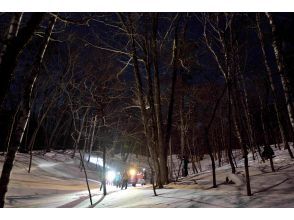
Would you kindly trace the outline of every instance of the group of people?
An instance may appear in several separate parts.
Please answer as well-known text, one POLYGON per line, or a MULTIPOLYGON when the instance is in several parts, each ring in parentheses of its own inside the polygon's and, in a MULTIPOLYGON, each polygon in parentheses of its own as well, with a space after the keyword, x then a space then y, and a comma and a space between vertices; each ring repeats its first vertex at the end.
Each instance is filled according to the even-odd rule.
POLYGON ((127 189, 129 176, 128 172, 125 170, 124 169, 122 176, 120 172, 117 172, 114 180, 114 185, 118 188, 124 189, 123 188, 127 189))
POLYGON ((144 185, 146 184, 147 173, 145 169, 143 169, 143 172, 136 172, 132 174, 131 174, 126 170, 123 171, 122 176, 120 172, 117 172, 114 181, 114 186, 115 184, 117 188, 126 189, 127 189, 129 181, 134 187, 135 187, 137 183, 144 185))

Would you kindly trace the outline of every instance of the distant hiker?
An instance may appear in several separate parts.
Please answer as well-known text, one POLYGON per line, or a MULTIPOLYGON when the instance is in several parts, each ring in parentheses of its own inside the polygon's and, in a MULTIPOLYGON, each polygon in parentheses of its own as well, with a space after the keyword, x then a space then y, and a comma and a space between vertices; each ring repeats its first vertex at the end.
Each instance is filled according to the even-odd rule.
POLYGON ((102 181, 100 187, 100 191, 103 189, 104 185, 104 181, 102 181))
POLYGON ((186 155, 185 157, 184 155, 183 160, 183 175, 185 178, 188 174, 188 165, 189 161, 186 155))
POLYGON ((138 181, 137 175, 134 175, 131 180, 132 182, 132 186, 135 187, 136 187, 136 185, 138 181))
POLYGON ((265 146, 264 148, 264 152, 263 150, 261 157, 262 155, 262 158, 266 160, 272 158, 273 158, 274 154, 274 152, 270 146, 265 146))
POLYGON ((127 189, 128 183, 128 178, 129 178, 128 174, 126 170, 124 170, 122 178, 122 184, 121 188, 122 190, 125 186, 125 189, 127 189))
POLYGON ((146 182, 147 177, 147 173, 146 169, 143 169, 143 178, 146 182))
POLYGON ((121 186, 121 182, 122 180, 120 172, 117 172, 115 178, 115 182, 116 188, 122 187, 121 186))

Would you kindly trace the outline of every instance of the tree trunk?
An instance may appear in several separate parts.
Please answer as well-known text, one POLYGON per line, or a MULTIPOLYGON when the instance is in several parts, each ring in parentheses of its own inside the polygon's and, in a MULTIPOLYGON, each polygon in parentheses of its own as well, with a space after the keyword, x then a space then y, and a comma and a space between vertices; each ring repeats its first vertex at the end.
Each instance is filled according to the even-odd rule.
POLYGON ((173 165, 172 150, 172 139, 170 136, 169 144, 170 158, 170 165, 169 169, 170 177, 171 181, 173 178, 173 165))
POLYGON ((95 132, 97 121, 97 115, 95 115, 93 123, 92 133, 91 137, 91 141, 89 151, 88 163, 90 160, 90 159, 94 143, 95 132))
POLYGON ((10 129, 9 130, 8 138, 6 144, 7 145, 6 148, 5 152, 7 153, 11 142, 11 139, 13 131, 14 131, 16 118, 18 114, 20 108, 20 104, 19 104, 13 116, 13 118, 10 129))
POLYGON ((216 182, 216 175, 215 168, 216 170, 215 163, 215 162, 211 147, 209 140, 209 132, 207 128, 205 130, 205 144, 208 150, 208 153, 210 157, 211 161, 212 168, 213 184, 213 188, 216 188, 217 187, 216 182))
POLYGON ((151 182, 154 195, 154 196, 158 196, 156 192, 156 188, 154 182, 155 177, 154 179, 154 177, 155 173, 153 168, 150 162, 150 158, 148 154, 147 160, 151 171, 151 177, 150 178, 151 182))
POLYGON ((177 73, 178 45, 178 31, 179 19, 177 18, 174 34, 173 54, 173 70, 172 74, 171 91, 169 101, 168 111, 167 120, 166 130, 164 142, 164 146, 168 146, 168 142, 170 141, 172 129, 173 117, 174 106, 175 96, 175 89, 177 77, 177 73))
MULTIPOLYGON (((72 158, 74 158, 76 151, 78 148, 79 143, 81 138, 84 127, 85 121, 85 119, 89 110, 89 108, 87 108, 84 114, 80 123, 80 128, 78 132, 78 137, 76 142, 75 143, 74 152, 73 150, 72 158)), ((75 120, 74 117, 73 120, 75 120)), ((76 130, 76 125, 75 128, 76 130)))
POLYGON ((106 148, 104 144, 103 146, 103 173, 102 182, 103 190, 103 194, 105 197, 107 193, 106 188, 106 148))
MULTIPOLYGON (((253 160, 255 160, 255 154, 254 149, 256 145, 253 133, 253 124, 252 117, 251 113, 249 109, 248 94, 243 74, 239 71, 239 78, 238 82, 243 94, 242 97, 242 107, 244 108, 246 125, 249 140, 249 144, 251 152, 252 152, 253 160)), ((239 65, 238 66, 238 70, 239 68, 240 69, 239 65)))
POLYGON ((92 205, 93 205, 92 201, 92 197, 90 188, 88 180, 88 178, 86 170, 84 163, 84 157, 83 157, 81 152, 79 148, 79 153, 82 166, 84 171, 85 177, 86 182, 89 195, 90 203, 92 205))
POLYGON ((152 27, 153 31, 152 38, 153 63, 154 73, 154 92, 155 108, 157 127, 158 147, 159 151, 160 167, 160 176, 162 184, 167 184, 168 182, 167 161, 167 149, 166 149, 168 145, 164 146, 164 140, 163 125, 161 107, 160 83, 159 74, 158 63, 157 42, 157 32, 158 18, 158 14, 156 13, 152 18, 152 27))
MULTIPOLYGON (((85 128, 84 137, 83 151, 82 156, 84 158, 82 158, 84 162, 85 158, 86 149, 88 142, 88 127, 85 128)), ((83 165, 81 162, 80 166, 82 169, 82 165, 83 165)))
POLYGON ((178 168, 178 172, 176 177, 176 181, 178 181, 178 178, 180 174, 182 163, 183 161, 181 157, 180 158, 180 163, 178 168))
POLYGON ((35 129, 32 135, 31 139, 29 143, 30 159, 29 164, 28 173, 30 173, 31 169, 33 153, 33 149, 38 132, 44 120, 52 106, 54 102, 54 99, 52 98, 48 106, 47 106, 45 111, 40 119, 38 119, 37 127, 35 129))
POLYGON ((213 121, 215 117, 216 113, 217 110, 221 100, 223 97, 225 93, 227 88, 227 84, 226 84, 221 94, 218 98, 213 110, 212 115, 209 122, 205 128, 204 129, 204 138, 205 144, 207 147, 209 156, 210 156, 211 161, 212 165, 213 177, 213 188, 215 188, 217 187, 216 182, 216 176, 215 169, 216 169, 215 165, 215 161, 213 155, 212 149, 209 140, 209 130, 211 127, 213 121))
POLYGON ((180 110, 179 108, 180 116, 180 138, 181 142, 180 140, 181 152, 181 157, 185 156, 185 130, 184 119, 183 104, 184 106, 183 101, 183 97, 181 96, 180 104, 179 106, 180 110))
POLYGON ((57 131, 60 124, 63 118, 63 117, 65 110, 66 109, 64 109, 61 114, 60 114, 56 123, 54 127, 52 133, 51 131, 50 136, 46 150, 46 151, 50 149, 50 147, 52 147, 53 138, 54 138, 56 131, 57 131))
POLYGON ((235 174, 236 170, 232 159, 232 130, 231 109, 231 83, 229 80, 228 85, 228 112, 229 128, 229 143, 227 151, 227 154, 231 168, 233 174, 235 174))
POLYGON ((248 153, 246 148, 243 148, 244 153, 243 151, 244 162, 245 170, 246 182, 247 196, 251 196, 252 195, 251 191, 250 180, 249 172, 248 157, 247 155, 248 153))
POLYGON ((197 173, 198 173, 198 172, 195 162, 193 154, 191 150, 191 146, 190 146, 188 138, 187 138, 186 142, 187 144, 187 148, 189 151, 189 156, 191 160, 192 168, 194 174, 197 173))
MULTIPOLYGON (((245 171, 246 183, 247 195, 250 196, 252 195, 251 192, 250 180, 248 164, 248 153, 247 148, 244 142, 244 139, 242 135, 242 130, 243 124, 241 119, 240 112, 238 112, 239 108, 238 107, 237 99, 238 95, 237 97, 232 97, 233 106, 234 111, 233 115, 234 120, 234 124, 238 139, 242 149, 242 155, 243 153, 245 171)), ((236 90, 235 91, 236 93, 236 90)))
POLYGON ((270 161, 270 165, 273 173, 274 171, 275 173, 274 163, 273 162, 273 158, 271 155, 269 159, 270 161))

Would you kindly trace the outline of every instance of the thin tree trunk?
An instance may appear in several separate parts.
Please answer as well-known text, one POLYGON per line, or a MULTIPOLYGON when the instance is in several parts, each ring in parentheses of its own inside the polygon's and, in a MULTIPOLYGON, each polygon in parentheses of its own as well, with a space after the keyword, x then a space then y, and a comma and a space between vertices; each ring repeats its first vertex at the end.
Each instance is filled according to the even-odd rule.
POLYGON ((154 177, 155 173, 150 161, 149 154, 147 158, 147 159, 151 172, 151 179, 152 187, 154 195, 154 196, 158 196, 156 192, 156 188, 154 183, 155 181, 154 180, 155 178, 154 177))
MULTIPOLYGON (((265 121, 264 111, 265 107, 264 109, 264 105, 261 99, 260 95, 258 95, 259 100, 260 104, 260 109, 261 115, 260 113, 261 117, 260 115, 261 119, 262 129, 263 133, 264 141, 265 146, 268 146, 269 145, 269 141, 267 131, 265 124, 266 119, 265 121)), ((262 160, 264 161, 263 157, 262 160)), ((260 148, 259 151, 260 153, 260 148)), ((261 154, 260 155, 261 157, 261 154)))
POLYGON ((169 170, 170 174, 170 179, 173 179, 173 166, 172 151, 172 137, 170 137, 169 144, 170 158, 170 166, 169 170))
POLYGON ((175 96, 175 91, 177 76, 178 50, 178 31, 179 21, 179 17, 176 17, 176 22, 174 34, 173 51, 173 70, 172 74, 171 91, 169 101, 168 111, 167 120, 166 130, 164 142, 164 146, 167 146, 169 141, 170 141, 172 129, 173 117, 174 108, 175 96))
POLYGON ((103 190, 103 194, 105 197, 107 193, 106 186, 106 148, 104 144, 103 146, 103 171, 102 182, 103 190))
POLYGON ((209 140, 209 131, 206 127, 205 132, 205 144, 208 150, 208 154, 209 154, 211 161, 212 168, 213 184, 213 188, 216 188, 217 187, 216 182, 216 173, 215 169, 216 169, 214 157, 212 152, 211 147, 209 140))
POLYGON ((85 177, 86 182, 89 195, 90 203, 92 205, 93 205, 92 201, 92 197, 90 188, 88 180, 88 178, 86 170, 84 163, 84 159, 80 150, 79 148, 79 152, 82 166, 84 171, 85 177))
POLYGON ((97 121, 97 115, 95 115, 93 125, 91 140, 89 152, 88 163, 90 160, 90 159, 94 143, 95 132, 97 121))
POLYGON ((236 97, 232 97, 232 100, 234 108, 234 125, 236 130, 237 136, 238 139, 242 149, 242 155, 243 153, 245 171, 246 183, 247 195, 250 196, 252 195, 251 192, 250 180, 248 164, 248 153, 247 148, 244 142, 242 134, 242 125, 243 123, 239 112, 238 111, 239 107, 238 109, 237 99, 236 97), (238 117, 239 114, 239 119, 238 117), (238 122, 239 120, 239 124, 238 122))
POLYGON ((189 155, 191 159, 192 169, 194 174, 197 173, 198 173, 197 167, 196 167, 193 154, 192 155, 191 147, 190 146, 188 138, 186 141, 187 145, 187 149, 189 150, 189 155))
POLYGON ((185 130, 184 119, 183 104, 184 106, 183 101, 184 103, 183 98, 181 95, 180 105, 179 106, 180 110, 179 108, 180 116, 180 138, 181 142, 180 140, 181 152, 181 157, 185 156, 185 130))
MULTIPOLYGON (((86 146, 87 148, 88 138, 88 132, 87 134, 88 130, 88 127, 85 128, 84 137, 83 152, 82 154, 83 158, 82 157, 83 161, 85 160, 86 146)), ((82 162, 80 165, 81 169, 82 167, 82 162)))
POLYGON ((158 13, 156 13, 152 18, 152 27, 153 31, 152 38, 153 64, 154 72, 154 92, 155 108, 157 127, 158 146, 159 150, 160 166, 160 173, 161 183, 163 184, 167 184, 168 182, 167 161, 167 144, 165 147, 164 143, 163 122, 162 118, 161 105, 160 84, 159 74, 158 63, 157 42, 157 33, 158 17, 158 13))
POLYGON ((7 144, 5 152, 7 153, 10 145, 11 141, 12 134, 14 130, 16 118, 20 108, 20 103, 17 108, 15 113, 14 114, 10 129, 9 128, 9 132, 7 141, 6 145, 7 144))
POLYGON ((275 173, 274 163, 273 162, 273 158, 271 155, 269 159, 270 161, 270 165, 273 173, 274 171, 275 173))
MULTIPOLYGON (((80 123, 80 129, 78 133, 78 137, 76 142, 75 143, 74 152, 73 150, 72 158, 74 158, 76 151, 78 148, 79 143, 81 138, 84 127, 85 121, 85 119, 89 110, 89 108, 87 108, 84 114, 80 123)), ((74 117, 73 120, 75 120, 74 117)))
POLYGON ((29 164, 28 173, 30 173, 31 169, 33 153, 33 149, 38 132, 44 120, 52 106, 54 102, 54 99, 51 99, 50 103, 46 108, 46 109, 41 118, 41 119, 38 120, 37 126, 34 131, 32 135, 31 139, 29 143, 30 159, 29 164))
POLYGON ((246 178, 246 182, 247 196, 251 196, 252 195, 251 190, 250 182, 249 169, 248 158, 247 153, 248 155, 247 149, 244 149, 242 150, 246 152, 243 152, 244 158, 245 174, 246 178))
POLYGON ((182 162, 183 162, 182 158, 180 158, 180 163, 178 168, 178 172, 176 177, 176 181, 178 181, 178 178, 180 174, 182 162))
POLYGON ((226 84, 221 94, 218 98, 214 107, 213 112, 212 110, 212 115, 209 122, 205 128, 204 129, 205 134, 204 132, 205 137, 204 141, 206 146, 207 146, 209 156, 210 156, 211 161, 212 165, 213 183, 213 188, 215 188, 217 187, 216 182, 216 174, 215 169, 216 169, 215 165, 215 161, 213 155, 212 149, 209 140, 209 130, 211 127, 213 121, 215 117, 216 113, 217 110, 221 100, 223 97, 225 93, 227 88, 227 84, 226 84))
POLYGON ((51 146, 52 148, 52 145, 53 139, 63 118, 63 117, 65 110, 66 109, 64 109, 61 114, 60 114, 56 123, 53 130, 50 134, 50 136, 46 150, 46 151, 50 149, 51 146))
MULTIPOLYGON (((217 150, 218 163, 218 167, 221 167, 222 158, 220 157, 222 157, 221 154, 222 150, 221 152, 222 148, 221 150, 222 146, 222 138, 220 135, 219 137, 215 137, 219 139, 219 143, 216 139, 215 142, 216 140, 217 150)), ((222 135, 222 133, 219 134, 222 135)), ((217 133, 216 134, 217 136, 217 133)))
POLYGON ((231 110, 231 83, 229 80, 228 85, 228 112, 229 128, 229 143, 227 151, 227 154, 231 168, 233 174, 235 174, 236 170, 232 159, 232 131, 231 110))
MULTIPOLYGON (((242 97, 244 97, 244 101, 242 98, 241 100, 243 108, 244 108, 246 125, 248 133, 250 150, 251 150, 253 158, 254 161, 255 159, 255 154, 254 149, 256 145, 255 142, 253 134, 253 126, 252 117, 249 109, 248 94, 243 74, 239 71, 239 79, 238 81, 243 93, 242 97)), ((238 68, 239 70, 239 66, 238 64, 238 68)))

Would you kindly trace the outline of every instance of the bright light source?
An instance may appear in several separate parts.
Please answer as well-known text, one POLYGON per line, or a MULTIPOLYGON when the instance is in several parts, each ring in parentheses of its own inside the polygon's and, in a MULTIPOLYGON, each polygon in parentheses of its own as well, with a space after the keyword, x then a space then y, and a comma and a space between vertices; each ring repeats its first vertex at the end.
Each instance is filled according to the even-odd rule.
POLYGON ((130 175, 132 176, 136 175, 136 170, 134 169, 130 169, 129 172, 130 175))
POLYGON ((109 170, 106 174, 106 180, 110 182, 112 182, 115 178, 115 171, 110 170, 110 172, 109 170))

